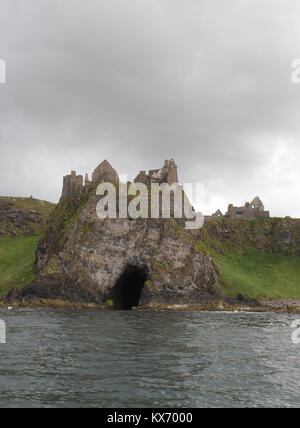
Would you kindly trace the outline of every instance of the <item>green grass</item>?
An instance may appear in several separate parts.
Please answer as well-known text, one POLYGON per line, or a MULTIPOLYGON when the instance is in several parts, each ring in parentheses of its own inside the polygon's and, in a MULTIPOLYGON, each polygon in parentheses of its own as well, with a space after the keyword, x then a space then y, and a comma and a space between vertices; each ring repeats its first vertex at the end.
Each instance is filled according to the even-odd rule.
POLYGON ((51 211, 55 208, 56 204, 50 202, 32 198, 20 197, 8 197, 0 196, 0 201, 7 202, 12 202, 13 204, 14 209, 18 209, 27 212, 25 211, 35 210, 40 212, 42 216, 48 216, 51 211))
MULTIPOLYGON (((89 191, 72 197, 66 197, 57 205, 48 218, 50 225, 41 235, 41 240, 47 242, 48 250, 48 255, 51 256, 60 251, 68 238, 69 233, 72 227, 87 204, 91 195, 96 192, 96 185, 94 184, 90 186, 89 191)), ((82 232, 88 233, 90 231, 86 230, 82 232)))
POLYGON ((214 252, 213 257, 219 269, 223 292, 228 296, 235 297, 240 293, 251 298, 281 299, 286 298, 300 299, 300 257, 287 256, 279 254, 266 254, 258 250, 253 250, 247 252, 244 256, 233 253, 226 253, 224 255, 214 252))
POLYGON ((0 294, 6 294, 13 286, 17 286, 20 288, 24 287, 30 283, 35 277, 35 268, 34 264, 35 256, 35 252, 39 236, 30 236, 28 237, 24 237, 6 238, 0 239, 0 294))
POLYGON ((54 209, 56 205, 47 201, 44 201, 32 198, 10 197, 6 197, 0 196, 0 235, 8 237, 14 236, 37 235, 41 233, 45 227, 46 220, 54 209), (4 210, 8 214, 15 214, 18 212, 23 218, 19 224, 16 224, 10 219, 5 216, 1 216, 1 210, 4 210), (40 215, 32 219, 28 218, 28 214, 32 211, 36 211, 40 215), (7 207, 6 204, 10 204, 7 207))

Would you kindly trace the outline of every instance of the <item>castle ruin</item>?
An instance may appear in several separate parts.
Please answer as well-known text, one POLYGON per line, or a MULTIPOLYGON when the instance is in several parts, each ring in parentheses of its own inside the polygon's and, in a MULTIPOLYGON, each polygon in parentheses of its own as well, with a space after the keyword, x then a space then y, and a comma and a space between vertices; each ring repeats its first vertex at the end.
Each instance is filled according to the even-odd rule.
POLYGON ((105 182, 114 183, 119 183, 119 177, 116 171, 107 160, 105 160, 98 166, 97 166, 92 175, 92 183, 101 183, 105 182))
POLYGON ((74 196, 82 192, 84 188, 83 183, 83 177, 82 175, 78 175, 77 176, 76 171, 71 171, 71 174, 64 177, 63 178, 63 187, 61 199, 66 198, 64 197, 74 196))
POLYGON ((146 185, 150 185, 152 183, 167 183, 170 185, 178 183, 177 166, 172 158, 171 160, 165 160, 164 166, 160 169, 150 170, 148 174, 144 171, 140 171, 140 172, 135 179, 133 183, 142 183, 146 185))
MULTIPOLYGON (((61 199, 83 193, 91 184, 107 182, 112 183, 119 183, 119 177, 116 171, 107 160, 105 160, 96 167, 92 174, 92 180, 90 181, 87 173, 83 184, 83 175, 77 175, 75 171, 72 171, 70 175, 65 176, 63 179, 63 187, 61 199)), ((165 161, 164 166, 160 169, 150 170, 148 175, 142 170, 134 180, 135 183, 142 183, 148 185, 152 183, 167 183, 171 185, 178 182, 177 167, 173 159, 165 161)))
POLYGON ((234 204, 229 204, 227 212, 223 215, 221 211, 217 209, 216 213, 215 213, 210 216, 205 216, 205 221, 225 218, 236 219, 243 219, 248 221, 259 218, 269 218, 270 216, 269 211, 265 211, 263 202, 258 196, 253 199, 252 203, 246 202, 243 207, 236 207, 232 205, 234 204))
MULTIPOLYGON (((92 174, 92 180, 89 180, 88 174, 86 173, 84 183, 82 175, 77 175, 75 171, 63 178, 63 187, 61 199, 77 195, 86 191, 90 185, 105 182, 114 183, 119 183, 119 177, 116 171, 107 160, 105 160, 96 167, 92 174)), ((224 218, 248 220, 248 221, 259 218, 266 218, 270 217, 269 211, 265 211, 264 205, 259 197, 255 197, 251 203, 247 202, 241 207, 236 207, 231 204, 229 204, 227 212, 224 214, 219 210, 209 216, 205 216, 205 221, 220 219, 224 218)), ((148 174, 144 171, 140 171, 133 183, 142 183, 146 185, 151 185, 152 183, 156 183, 160 184, 165 183, 171 185, 178 182, 177 166, 174 160, 165 160, 163 167, 159 169, 149 170, 148 174)))
POLYGON ((63 179, 63 187, 61 199, 79 194, 85 192, 91 184, 99 183, 103 182, 118 183, 119 181, 119 177, 116 171, 107 160, 105 160, 96 167, 92 175, 92 181, 89 180, 88 174, 85 175, 85 182, 83 183, 83 175, 77 175, 75 171, 72 171, 70 175, 65 176, 63 179))

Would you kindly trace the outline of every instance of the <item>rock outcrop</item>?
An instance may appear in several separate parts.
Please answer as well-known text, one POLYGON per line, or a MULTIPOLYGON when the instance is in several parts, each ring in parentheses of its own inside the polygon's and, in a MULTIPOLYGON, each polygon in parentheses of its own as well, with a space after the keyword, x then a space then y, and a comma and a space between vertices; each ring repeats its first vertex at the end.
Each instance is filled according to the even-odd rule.
POLYGON ((183 220, 167 219, 99 219, 96 214, 96 205, 99 198, 96 194, 95 184, 84 194, 63 199, 52 214, 47 231, 39 242, 36 254, 36 267, 39 274, 32 284, 21 291, 22 298, 33 298, 61 299, 78 302, 91 302, 102 304, 109 302, 116 308, 129 309, 134 306, 164 303, 177 303, 204 302, 222 294, 219 288, 217 271, 211 258, 194 250, 194 239, 192 233, 188 233, 183 229, 183 220))
POLYGON ((300 220, 288 218, 267 218, 265 219, 258 219, 251 222, 243 220, 227 219, 211 221, 207 223, 203 229, 199 231, 201 240, 209 240, 215 249, 222 251, 223 244, 225 244, 239 253, 243 254, 248 250, 252 248, 267 254, 281 254, 287 256, 300 256, 300 220))
POLYGON ((12 198, 0 197, 0 238, 5 236, 10 237, 38 235, 45 226, 47 217, 54 208, 55 205, 45 201, 41 201, 33 198, 12 198))
POLYGON ((184 229, 184 221, 180 219, 99 219, 96 214, 96 206, 99 198, 96 194, 96 185, 92 185, 88 192, 62 200, 56 208, 48 221, 48 228, 39 242, 36 254, 37 277, 29 286, 19 291, 18 298, 26 303, 36 299, 58 299, 78 303, 94 303, 100 306, 127 309, 137 306, 143 306, 193 304, 226 300, 222 292, 222 275, 215 261, 215 252, 229 256, 233 254, 244 256, 249 251, 258 251, 263 254, 277 254, 300 257, 300 221, 292 219, 264 219, 251 221, 224 219, 206 223, 202 229, 190 231, 184 229))
MULTIPOLYGON (((279 254, 283 256, 300 257, 300 221, 288 218, 284 219, 261 218, 250 221, 219 217, 206 223, 203 228, 196 230, 188 230, 184 229, 185 219, 106 218, 102 219, 97 216, 96 207, 101 197, 96 195, 97 184, 104 181, 114 184, 117 195, 117 212, 120 187, 118 175, 108 162, 104 161, 95 170, 91 181, 86 177, 83 188, 73 190, 71 183, 64 182, 64 186, 70 186, 48 220, 48 225, 39 242, 36 253, 36 264, 37 276, 30 285, 21 290, 13 289, 6 299, 18 299, 25 303, 37 299, 62 300, 77 303, 92 303, 105 307, 112 307, 116 309, 130 309, 137 306, 152 307, 163 305, 202 304, 226 299, 223 293, 228 292, 228 298, 239 296, 238 300, 248 305, 256 295, 252 293, 250 300, 241 294, 238 283, 232 283, 233 275, 225 271, 220 271, 220 267, 236 258, 259 252, 258 261, 261 254, 279 254), (237 292, 232 295, 232 288, 237 292)), ((177 168, 174 162, 170 161, 160 170, 154 170, 145 175, 146 185, 154 182, 165 183, 177 180, 177 168)), ((293 275, 297 277, 298 264, 291 261, 293 275)), ((251 283, 252 279, 245 283, 247 272, 242 271, 243 284, 251 283)), ((141 175, 135 182, 143 182, 141 175)), ((148 210, 152 202, 147 198, 148 210)), ((75 172, 70 179, 76 181, 75 172)))

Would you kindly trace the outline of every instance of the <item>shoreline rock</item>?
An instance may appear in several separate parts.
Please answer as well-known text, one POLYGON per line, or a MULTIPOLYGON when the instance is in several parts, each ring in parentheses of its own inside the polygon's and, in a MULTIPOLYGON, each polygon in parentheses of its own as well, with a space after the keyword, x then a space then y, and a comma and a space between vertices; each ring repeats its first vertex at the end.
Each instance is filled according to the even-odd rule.
MULTIPOLYGON (((199 304, 161 304, 145 305, 132 308, 133 311, 178 311, 201 312, 240 312, 263 313, 281 313, 300 314, 300 306, 284 305, 285 300, 276 302, 276 304, 269 304, 274 302, 266 302, 266 305, 261 304, 260 306, 249 306, 239 305, 238 302, 229 304, 223 301, 215 301, 199 304)), ((10 300, 0 301, 0 309, 8 310, 8 306, 12 306, 15 310, 28 308, 45 309, 49 308, 64 309, 79 309, 102 310, 110 311, 117 310, 107 305, 103 305, 92 303, 77 303, 64 300, 39 299, 35 297, 28 301, 10 300)))

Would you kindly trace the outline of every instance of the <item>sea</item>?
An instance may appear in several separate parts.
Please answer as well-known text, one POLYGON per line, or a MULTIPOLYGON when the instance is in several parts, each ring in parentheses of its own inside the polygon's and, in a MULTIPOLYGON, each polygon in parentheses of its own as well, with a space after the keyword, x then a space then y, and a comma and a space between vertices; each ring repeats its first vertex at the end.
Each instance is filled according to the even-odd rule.
POLYGON ((0 407, 30 407, 59 408, 74 407, 101 408, 141 408, 260 407, 300 407, 300 344, 294 343, 291 336, 296 329, 291 327, 297 316, 290 314, 231 312, 145 311, 141 310, 125 311, 114 311, 67 309, 24 309, 0 310, 0 318, 6 324, 6 343, 0 344, 0 407))

